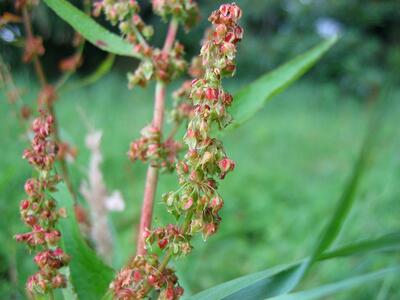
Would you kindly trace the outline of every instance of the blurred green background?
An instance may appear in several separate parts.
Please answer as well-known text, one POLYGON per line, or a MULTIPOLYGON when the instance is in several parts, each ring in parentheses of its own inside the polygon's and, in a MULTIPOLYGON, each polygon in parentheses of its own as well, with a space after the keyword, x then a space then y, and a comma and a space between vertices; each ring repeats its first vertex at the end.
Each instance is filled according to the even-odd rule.
MULTIPOLYGON (((205 243, 199 237, 195 241, 195 249, 191 255, 175 263, 186 292, 190 294, 238 276, 302 258, 309 254, 313 243, 331 215, 356 158, 366 127, 370 105, 389 82, 394 86, 390 108, 385 120, 354 207, 338 242, 343 244, 364 238, 370 238, 399 229, 400 203, 400 137, 399 126, 400 114, 399 89, 400 50, 400 1, 295 0, 289 1, 244 1, 235 1, 243 8, 245 36, 238 53, 238 72, 235 80, 227 80, 227 89, 233 92, 252 80, 319 42, 323 38, 339 32, 341 39, 311 72, 270 103, 252 120, 224 137, 227 151, 237 163, 237 168, 221 185, 221 193, 226 200, 222 215, 223 221, 218 233, 205 243)), ((140 129, 151 121, 153 87, 128 91, 125 73, 133 69, 137 62, 119 57, 111 72, 92 86, 60 94, 56 107, 62 128, 62 137, 80 150, 76 163, 70 166, 76 188, 85 177, 80 168, 87 166, 89 154, 84 145, 86 131, 77 109, 83 109, 95 127, 104 131, 102 146, 104 161, 102 168, 109 190, 119 189, 125 198, 127 209, 122 213, 111 213, 115 233, 114 267, 120 268, 134 252, 136 227, 139 217, 146 166, 139 163, 131 164, 126 155, 130 142, 137 137, 140 129)), ((12 106, 7 101, 5 95, 1 93, 0 104, 0 172, 0 299, 25 299, 23 287, 27 277, 35 269, 25 246, 14 243, 13 234, 26 230, 19 220, 18 205, 23 196, 23 184, 32 172, 30 166, 20 158, 26 145, 12 106)), ((50 78, 55 80, 60 75, 57 69, 58 60, 73 52, 71 41, 73 34, 69 27, 41 5, 34 12, 35 31, 45 38, 46 53, 42 61, 50 78)), ((397 263, 400 256, 381 254, 324 262, 312 270, 302 288, 310 287, 397 263)), ((18 25, 3 27, 0 31, 1 55, 11 68, 26 104, 35 105, 38 88, 34 74, 20 63, 21 51, 10 44, 23 30, 18 25)), ((331 299, 400 299, 400 279, 388 276, 385 280, 336 296, 331 299)), ((223 1, 200 1, 204 18, 197 28, 187 34, 180 32, 179 38, 187 47, 188 57, 199 52, 198 43, 207 24, 205 17, 223 1)), ((106 54, 89 45, 84 52, 85 61, 75 80, 93 71, 106 54)), ((148 1, 143 1, 143 17, 157 28, 154 43, 160 44, 165 32, 162 22, 152 15, 148 1)), ((161 178, 157 196, 176 187, 176 176, 165 174, 161 178)), ((170 219, 161 203, 157 200, 154 225, 163 224, 170 219)), ((0 11, 12 11, 12 1, 1 1, 0 11)), ((173 102, 169 96, 168 107, 173 102)))

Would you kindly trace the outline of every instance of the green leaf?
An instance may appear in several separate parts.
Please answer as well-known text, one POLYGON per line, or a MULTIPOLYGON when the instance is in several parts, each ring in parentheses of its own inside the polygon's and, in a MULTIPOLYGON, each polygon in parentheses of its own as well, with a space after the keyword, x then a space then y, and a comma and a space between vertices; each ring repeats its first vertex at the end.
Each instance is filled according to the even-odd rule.
POLYGON ((75 7, 67 1, 63 0, 44 0, 45 3, 60 17, 68 23, 88 41, 97 47, 105 51, 119 55, 141 58, 140 54, 134 51, 134 47, 129 43, 119 36, 107 30, 86 14, 75 7))
POLYGON ((62 89, 63 92, 82 88, 89 85, 93 84, 99 80, 107 74, 111 69, 114 63, 115 59, 115 55, 111 54, 108 54, 107 56, 100 64, 93 73, 92 73, 75 83, 70 85, 64 86, 66 87, 62 89))
POLYGON ((78 83, 78 88, 81 88, 85 86, 93 84, 107 74, 111 69, 114 63, 115 59, 115 55, 111 54, 109 54, 101 63, 96 69, 93 73, 90 74, 79 82, 78 83))
POLYGON ((79 299, 92 300, 96 300, 101 299, 108 289, 110 283, 114 276, 114 272, 110 267, 106 266, 91 248, 86 243, 80 232, 79 226, 75 218, 73 202, 65 184, 60 184, 59 190, 53 196, 58 202, 60 207, 66 208, 68 217, 59 221, 60 230, 62 234, 62 241, 64 250, 72 257, 69 265, 70 275, 70 280, 79 299))
POLYGON ((261 272, 251 274, 229 281, 209 289, 208 289, 190 297, 191 300, 220 299, 228 297, 235 294, 242 289, 255 283, 260 281, 267 280, 275 275, 292 269, 299 264, 295 263, 290 265, 280 265, 273 268, 268 269, 261 272))
POLYGON ((300 77, 316 63, 334 44, 337 40, 337 38, 333 37, 322 42, 321 44, 302 54, 274 70, 262 76, 252 83, 243 88, 235 94, 233 103, 230 112, 233 117, 233 123, 228 126, 227 130, 235 128, 241 125, 262 109, 266 102, 281 92, 300 77))
MULTIPOLYGON (((221 284, 201 292, 189 298, 195 300, 218 299, 262 299, 266 297, 271 297, 276 296, 288 290, 288 286, 293 285, 293 281, 297 282, 299 274, 302 275, 304 270, 302 269, 311 258, 308 258, 291 264, 281 265, 256 273, 244 276, 221 284), (254 297, 258 294, 259 298, 254 297)), ((325 253, 316 259, 320 261, 345 256, 351 256, 374 251, 391 250, 397 250, 400 246, 400 232, 396 232, 373 239, 365 240, 338 248, 332 251, 325 253)))
POLYGON ((394 232, 396 233, 391 233, 375 239, 364 240, 353 244, 338 248, 328 252, 324 253, 318 257, 318 260, 324 260, 333 258, 338 257, 342 257, 356 254, 360 254, 373 251, 398 250, 400 246, 400 232, 394 232))
POLYGON ((339 201, 327 225, 316 244, 313 251, 312 260, 316 260, 325 250, 329 248, 336 239, 355 201, 356 191, 362 176, 365 170, 366 162, 370 154, 374 135, 372 130, 369 130, 365 138, 359 155, 353 170, 352 175, 347 183, 339 201))
POLYGON ((400 266, 388 268, 379 271, 373 272, 363 275, 356 276, 351 278, 334 283, 329 284, 325 285, 312 289, 295 293, 274 297, 268 299, 277 300, 303 300, 324 299, 328 296, 335 294, 342 291, 349 290, 354 288, 368 283, 374 281, 379 280, 390 274, 400 272, 400 266))

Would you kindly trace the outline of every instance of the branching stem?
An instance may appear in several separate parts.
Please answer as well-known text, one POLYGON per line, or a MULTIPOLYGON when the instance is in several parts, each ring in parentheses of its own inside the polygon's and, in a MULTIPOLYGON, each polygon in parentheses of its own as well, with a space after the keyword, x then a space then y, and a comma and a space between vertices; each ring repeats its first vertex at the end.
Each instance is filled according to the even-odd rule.
MULTIPOLYGON (((158 173, 159 171, 157 167, 150 165, 148 168, 145 186, 144 195, 138 234, 137 237, 137 248, 136 255, 142 255, 146 253, 145 244, 143 234, 147 228, 151 227, 154 200, 158 181, 158 173)), ((156 82, 155 101, 152 125, 157 128, 160 132, 162 134, 165 107, 166 89, 165 84, 160 81, 156 82)), ((164 44, 163 51, 169 52, 173 46, 178 28, 178 22, 174 18, 170 23, 167 35, 164 44)))

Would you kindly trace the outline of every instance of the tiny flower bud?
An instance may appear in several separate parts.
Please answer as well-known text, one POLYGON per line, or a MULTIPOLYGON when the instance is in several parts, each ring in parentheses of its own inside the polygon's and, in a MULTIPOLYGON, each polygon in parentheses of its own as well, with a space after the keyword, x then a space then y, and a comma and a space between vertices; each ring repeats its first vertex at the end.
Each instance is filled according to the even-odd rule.
POLYGON ((204 240, 208 239, 208 237, 212 235, 216 232, 217 228, 215 224, 213 223, 207 223, 209 224, 204 224, 203 231, 203 238, 204 240))
POLYGON ((226 157, 219 161, 218 165, 221 171, 221 172, 226 173, 230 171, 233 171, 235 167, 235 163, 231 160, 226 157))
POLYGON ((26 195, 33 196, 35 193, 35 180, 33 179, 28 179, 25 184, 24 188, 26 193, 28 194, 26 195))
POLYGON ((151 231, 147 228, 146 228, 143 233, 143 238, 147 239, 147 238, 151 236, 151 231))
POLYGON ((67 210, 64 208, 60 208, 58 211, 58 215, 62 218, 67 218, 67 210))
POLYGON ((168 239, 165 238, 163 239, 158 242, 158 245, 160 249, 164 249, 167 245, 168 243, 168 239))
POLYGON ((30 226, 32 226, 36 224, 37 222, 37 218, 35 216, 31 215, 27 216, 25 219, 25 223, 29 225, 30 226))
POLYGON ((193 198, 190 197, 185 204, 183 208, 185 209, 183 210, 187 210, 191 208, 193 204, 193 198))
POLYGON ((139 282, 142 278, 142 277, 139 271, 135 271, 133 274, 133 278, 135 282, 139 282))
POLYGON ((21 210, 25 210, 29 208, 30 204, 29 200, 23 200, 22 202, 21 200, 20 206, 21 210))
POLYGON ((148 278, 148 280, 149 284, 153 285, 157 282, 157 278, 153 275, 149 275, 148 278))
POLYGON ((214 101, 218 99, 219 94, 219 90, 217 89, 211 88, 207 88, 205 94, 207 99, 210 100, 214 100, 214 101))
POLYGON ((66 281, 65 277, 61 274, 57 274, 53 279, 52 282, 52 287, 55 288, 62 288, 66 287, 66 281))

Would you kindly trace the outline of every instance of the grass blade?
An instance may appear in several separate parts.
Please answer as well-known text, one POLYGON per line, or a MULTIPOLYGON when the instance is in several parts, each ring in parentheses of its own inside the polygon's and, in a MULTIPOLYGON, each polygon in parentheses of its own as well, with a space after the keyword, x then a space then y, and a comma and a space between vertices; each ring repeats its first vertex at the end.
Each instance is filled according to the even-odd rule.
POLYGON ((114 63, 115 59, 115 55, 110 53, 107 56, 98 66, 94 71, 94 72, 85 77, 77 82, 70 85, 65 86, 62 90, 64 92, 82 88, 89 85, 93 84, 99 80, 107 74, 111 69, 114 63))
POLYGON ((376 251, 395 250, 400 248, 400 231, 395 233, 391 233, 375 239, 364 240, 353 244, 338 248, 328 252, 324 253, 318 257, 319 261, 337 257, 342 257, 369 252, 376 251))
POLYGON ((379 280, 390 274, 396 273, 400 273, 400 267, 397 266, 366 274, 357 276, 344 280, 338 282, 325 285, 309 290, 299 292, 280 296, 268 299, 277 300, 305 300, 324 299, 328 296, 335 294, 342 291, 349 290, 354 288, 374 281, 379 280))
MULTIPOLYGON (((288 290, 288 285, 293 284, 293 280, 297 284, 298 278, 295 276, 302 275, 304 270, 303 269, 310 257, 305 259, 291 264, 282 265, 259 272, 234 279, 201 292, 189 298, 195 300, 218 299, 244 299, 261 299, 267 297, 274 297, 288 290), (252 297, 248 298, 248 295, 254 295, 257 293, 261 298, 252 297), (263 290, 265 294, 261 294, 263 290)), ((341 257, 357 255, 377 251, 393 250, 397 251, 400 246, 400 232, 388 234, 374 239, 365 240, 348 245, 346 245, 320 255, 316 260, 320 261, 341 257)))
POLYGON ((370 154, 375 130, 370 130, 365 138, 359 155, 353 170, 352 175, 347 183, 343 193, 335 209, 334 213, 331 217, 320 238, 317 242, 312 255, 312 261, 316 260, 319 255, 329 248, 336 239, 355 201, 356 197, 355 197, 357 188, 365 169, 366 162, 370 154))

